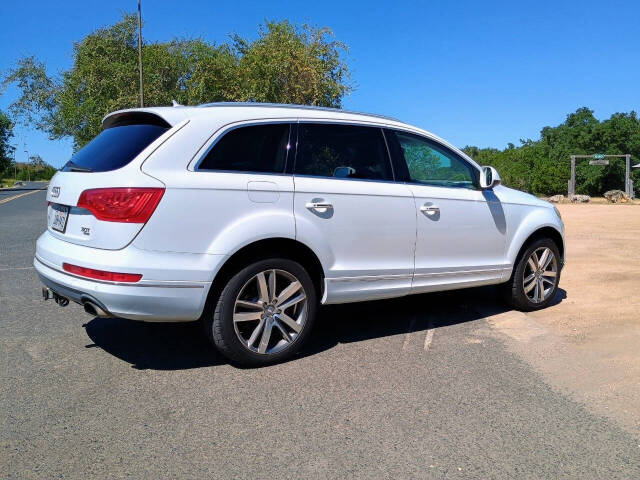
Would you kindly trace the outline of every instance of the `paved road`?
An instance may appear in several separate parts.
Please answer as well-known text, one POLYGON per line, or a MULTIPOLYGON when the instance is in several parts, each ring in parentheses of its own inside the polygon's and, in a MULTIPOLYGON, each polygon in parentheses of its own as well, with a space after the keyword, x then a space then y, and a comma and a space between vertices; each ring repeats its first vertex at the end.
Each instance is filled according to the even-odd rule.
POLYGON ((261 369, 240 369, 230 366, 207 346, 196 324, 151 325, 115 319, 91 319, 76 304, 65 308, 40 301, 38 280, 31 266, 35 238, 45 226, 43 191, 0 205, 0 413, 0 478, 428 478, 640 478, 640 441, 553 389, 506 345, 483 318, 504 309, 491 288, 323 309, 312 343, 298 358, 285 364, 261 369))
POLYGON ((8 203, 4 201, 13 197, 20 196, 25 196, 25 194, 31 194, 35 191, 46 190, 49 182, 24 182, 24 185, 19 185, 12 188, 0 188, 0 204, 8 203))

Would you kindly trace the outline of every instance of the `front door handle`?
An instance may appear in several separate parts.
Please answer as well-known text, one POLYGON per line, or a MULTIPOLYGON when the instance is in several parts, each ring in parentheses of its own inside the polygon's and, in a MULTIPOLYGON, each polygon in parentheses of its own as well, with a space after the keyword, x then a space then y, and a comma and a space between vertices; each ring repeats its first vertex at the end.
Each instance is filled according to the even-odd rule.
POLYGON ((310 203, 306 203, 305 207, 308 209, 321 210, 327 210, 333 208, 333 204, 326 202, 308 202, 310 203))
POLYGON ((427 215, 428 216, 432 216, 438 214, 440 211, 439 207, 436 206, 431 204, 426 204, 420 207, 420 211, 427 215))

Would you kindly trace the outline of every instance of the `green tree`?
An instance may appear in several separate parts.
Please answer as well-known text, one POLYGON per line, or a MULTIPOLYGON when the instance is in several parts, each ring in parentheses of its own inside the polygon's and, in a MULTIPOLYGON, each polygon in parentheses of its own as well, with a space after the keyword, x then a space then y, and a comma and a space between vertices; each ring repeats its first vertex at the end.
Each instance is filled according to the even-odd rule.
POLYGON ((12 163, 13 155, 15 148, 9 142, 13 135, 13 124, 9 117, 0 110, 0 179, 2 174, 8 170, 12 163))
MULTIPOLYGON (((185 105, 216 101, 260 101, 340 106, 342 97, 350 91, 348 67, 344 61, 345 46, 333 39, 330 30, 295 26, 286 21, 265 23, 259 30, 258 38, 252 41, 234 35, 228 42, 218 45, 199 39, 174 39, 167 42, 146 43, 143 47, 143 68, 146 106, 169 105, 173 99, 185 105)), ((71 136, 77 149, 101 132, 101 119, 108 113, 119 109, 137 107, 139 103, 138 65, 136 19, 135 15, 125 15, 119 23, 97 30, 75 44, 73 50, 73 67, 56 75, 51 75, 44 64, 33 57, 22 58, 4 79, 3 86, 15 83, 22 94, 9 108, 13 116, 48 133, 52 140, 71 136)))
POLYGON ((341 53, 347 49, 343 43, 333 40, 331 30, 327 28, 317 29, 306 25, 298 29, 287 21, 281 22, 268 22, 259 28, 259 38, 251 43, 237 35, 233 37, 234 47, 239 59, 238 65, 245 99, 263 102, 279 102, 340 107, 342 97, 349 91, 348 80, 349 76, 347 67, 341 58, 341 53))
MULTIPOLYGON (((521 140, 521 145, 517 147, 511 143, 502 151, 494 149, 481 149, 471 146, 464 147, 466 153, 483 165, 492 165, 498 169, 505 184, 540 195, 549 195, 566 192, 570 173, 570 155, 575 154, 631 154, 636 161, 640 160, 640 120, 635 112, 614 114, 607 120, 599 121, 592 110, 583 107, 568 115, 565 122, 555 127, 549 126, 542 128, 539 140, 521 140)), ((611 189, 624 189, 624 178, 625 172, 624 159, 614 160, 607 166, 592 166, 586 161, 577 162, 576 173, 577 192, 592 195, 600 195, 605 191, 611 189)), ((640 190, 640 170, 632 172, 636 192, 640 190)))

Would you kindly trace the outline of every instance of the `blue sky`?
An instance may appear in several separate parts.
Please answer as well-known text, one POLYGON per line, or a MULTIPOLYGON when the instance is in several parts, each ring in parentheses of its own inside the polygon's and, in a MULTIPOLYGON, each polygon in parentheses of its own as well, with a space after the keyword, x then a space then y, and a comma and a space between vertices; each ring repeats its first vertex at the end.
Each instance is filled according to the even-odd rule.
MULTIPOLYGON (((601 120, 618 111, 640 110, 640 1, 609 1, 466 2, 462 1, 407 2, 343 1, 299 2, 239 1, 229 2, 143 0, 144 40, 167 40, 175 36, 200 37, 222 43, 233 31, 252 38, 263 19, 283 19, 331 27, 337 38, 351 46, 348 58, 356 88, 344 101, 345 108, 391 115, 431 131, 459 146, 469 145, 505 147, 508 142, 518 143, 519 138, 537 138, 541 127, 561 123, 567 114, 584 105, 592 108, 601 120)), ((136 10, 136 0, 89 1, 67 0, 63 2, 28 1, 3 1, 0 8, 3 27, 0 31, 0 71, 6 71, 21 55, 36 55, 54 72, 71 67, 73 42, 101 26, 117 21, 123 12, 136 10)), ((57 167, 64 163, 71 153, 71 141, 50 142, 44 134, 21 127, 16 130, 17 161, 25 160, 24 142, 30 154, 37 153, 57 167)), ((6 109, 18 92, 10 87, 0 98, 0 109, 6 109)))

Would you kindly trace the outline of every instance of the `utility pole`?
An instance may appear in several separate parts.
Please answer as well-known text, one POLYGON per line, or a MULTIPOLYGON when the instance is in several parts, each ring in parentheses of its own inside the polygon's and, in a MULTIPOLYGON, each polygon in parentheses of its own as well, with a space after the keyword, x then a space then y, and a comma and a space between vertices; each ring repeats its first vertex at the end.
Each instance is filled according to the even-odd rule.
MULTIPOLYGON (((28 152, 26 148, 26 144, 24 144, 24 152, 26 155, 26 163, 25 161, 26 168, 29 176, 30 178, 29 171, 29 156, 28 152)), ((30 181, 30 180, 31 179, 27 180, 30 181)))
POLYGON ((142 53, 142 35, 141 30, 142 26, 141 17, 141 0, 138 0, 138 26, 139 30, 138 41, 139 70, 140 92, 140 106, 144 108, 143 76, 142 53))

